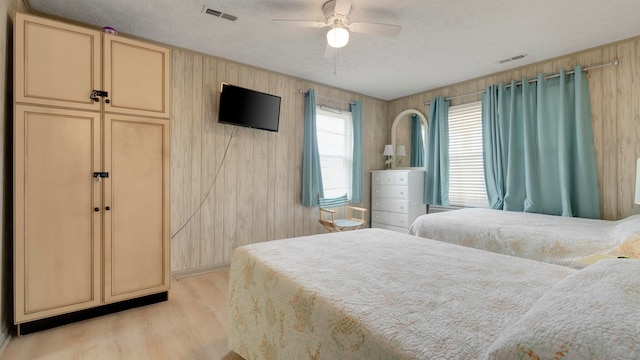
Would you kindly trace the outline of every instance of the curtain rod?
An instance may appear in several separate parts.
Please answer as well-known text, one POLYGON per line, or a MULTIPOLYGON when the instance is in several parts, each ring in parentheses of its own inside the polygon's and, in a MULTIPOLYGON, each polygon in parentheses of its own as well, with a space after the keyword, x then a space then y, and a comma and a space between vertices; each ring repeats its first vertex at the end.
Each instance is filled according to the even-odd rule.
MULTIPOLYGON (((316 94, 317 97, 321 97, 323 98, 337 101, 350 104, 356 104, 355 102, 351 101, 344 100, 337 98, 317 93, 316 94)), ((303 94, 307 94, 308 92, 301 89, 299 89, 298 92, 303 94)))
MULTIPOLYGON (((582 71, 585 72, 591 70, 608 66, 615 65, 615 66, 619 65, 619 60, 617 59, 609 63, 591 66, 583 69, 582 71)), ((471 96, 483 93, 487 90, 481 90, 475 92, 458 95, 445 98, 445 100, 449 100, 454 99, 471 96)), ((560 76, 559 72, 558 74, 553 74, 545 77, 544 79, 546 80, 558 77, 560 76)), ((528 83, 537 82, 537 78, 529 79, 528 83)), ((565 71, 565 74, 574 74, 575 70, 565 71)), ((430 104, 430 100, 423 103, 423 106, 427 106, 430 104)), ((515 84, 518 86, 522 84, 522 81, 520 81, 515 84)), ((511 87, 511 84, 506 84, 505 88, 511 87)))

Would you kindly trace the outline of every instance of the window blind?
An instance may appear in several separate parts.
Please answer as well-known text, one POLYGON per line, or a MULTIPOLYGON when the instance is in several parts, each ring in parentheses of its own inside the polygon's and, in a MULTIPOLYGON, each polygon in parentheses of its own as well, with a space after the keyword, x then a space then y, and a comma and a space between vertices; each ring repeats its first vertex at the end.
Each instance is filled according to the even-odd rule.
POLYGON ((482 140, 482 110, 481 101, 449 107, 449 137, 450 173, 449 196, 450 204, 454 206, 475 207, 488 207, 483 165, 482 140))
POLYGON ((346 193, 351 199, 352 157, 353 150, 352 139, 352 121, 351 112, 343 111, 337 113, 325 110, 320 107, 316 107, 316 119, 318 146, 320 158, 324 195, 326 197, 337 197, 346 193))

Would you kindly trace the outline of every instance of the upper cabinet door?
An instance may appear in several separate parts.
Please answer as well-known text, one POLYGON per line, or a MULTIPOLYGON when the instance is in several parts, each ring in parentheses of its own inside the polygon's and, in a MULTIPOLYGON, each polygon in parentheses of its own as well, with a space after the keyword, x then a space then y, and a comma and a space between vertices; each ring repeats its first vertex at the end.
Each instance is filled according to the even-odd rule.
POLYGON ((15 30, 15 102, 100 111, 101 103, 91 100, 92 90, 101 90, 101 59, 100 54, 101 32, 17 12, 15 30))
POLYGON ((170 53, 169 49, 158 46, 113 35, 104 34, 104 90, 108 92, 108 99, 104 105, 104 111, 108 112, 166 118, 170 118, 170 53))

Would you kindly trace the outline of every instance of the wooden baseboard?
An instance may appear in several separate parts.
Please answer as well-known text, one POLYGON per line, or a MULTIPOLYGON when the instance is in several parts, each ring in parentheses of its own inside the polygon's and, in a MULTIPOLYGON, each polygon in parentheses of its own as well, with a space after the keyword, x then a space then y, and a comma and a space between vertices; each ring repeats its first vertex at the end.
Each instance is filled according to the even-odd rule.
POLYGON ((222 270, 226 270, 230 268, 230 263, 225 263, 219 265, 202 267, 193 269, 184 270, 176 271, 172 272, 172 277, 176 279, 180 279, 186 277, 198 275, 222 270))

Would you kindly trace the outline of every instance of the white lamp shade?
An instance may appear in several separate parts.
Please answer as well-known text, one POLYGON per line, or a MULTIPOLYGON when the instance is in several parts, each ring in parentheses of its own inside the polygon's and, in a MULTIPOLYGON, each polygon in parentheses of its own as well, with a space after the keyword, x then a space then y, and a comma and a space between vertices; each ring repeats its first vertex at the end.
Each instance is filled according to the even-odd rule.
POLYGON ((392 145, 388 144, 387 146, 386 144, 383 152, 384 157, 385 156, 394 156, 394 150, 392 145))
POLYGON ((640 158, 638 158, 637 161, 636 171, 635 194, 635 200, 633 201, 637 204, 640 204, 640 158))
POLYGON ((398 145, 397 150, 396 156, 406 156, 406 152, 405 147, 404 145, 398 145))
POLYGON ((327 34, 327 41, 330 47, 339 48, 344 47, 348 43, 349 39, 349 32, 345 29, 340 27, 336 27, 329 30, 327 34))

